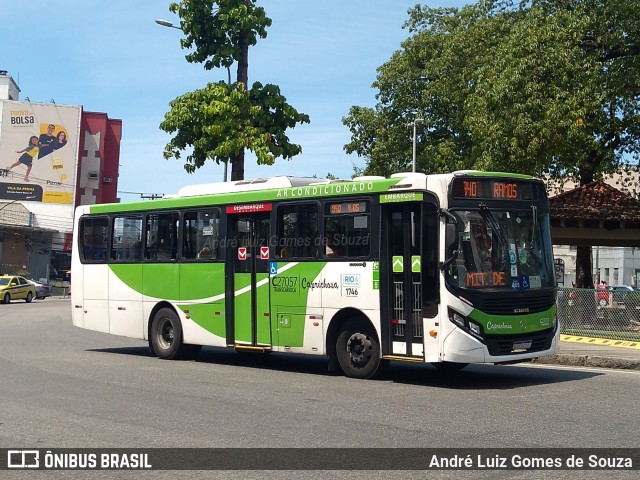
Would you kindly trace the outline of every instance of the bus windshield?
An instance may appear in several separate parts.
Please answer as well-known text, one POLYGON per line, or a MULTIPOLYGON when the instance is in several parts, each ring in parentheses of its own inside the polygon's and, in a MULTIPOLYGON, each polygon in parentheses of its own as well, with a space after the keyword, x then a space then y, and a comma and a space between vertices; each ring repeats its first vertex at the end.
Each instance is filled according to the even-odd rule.
POLYGON ((447 239, 447 245, 453 245, 455 259, 446 272, 447 281, 453 286, 470 289, 494 289, 517 290, 552 288, 555 284, 549 213, 540 213, 535 205, 527 209, 493 210, 483 205, 477 210, 454 210, 450 212, 457 220, 458 239, 447 239))

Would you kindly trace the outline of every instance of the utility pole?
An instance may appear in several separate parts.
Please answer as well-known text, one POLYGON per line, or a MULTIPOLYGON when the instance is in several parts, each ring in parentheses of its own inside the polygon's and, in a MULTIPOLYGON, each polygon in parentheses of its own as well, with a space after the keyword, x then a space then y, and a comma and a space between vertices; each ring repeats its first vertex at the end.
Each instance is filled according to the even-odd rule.
POLYGON ((412 172, 416 173, 416 137, 417 133, 416 128, 418 123, 423 123, 425 119, 421 118, 417 118, 412 122, 411 122, 406 126, 413 127, 413 144, 412 167, 412 172))

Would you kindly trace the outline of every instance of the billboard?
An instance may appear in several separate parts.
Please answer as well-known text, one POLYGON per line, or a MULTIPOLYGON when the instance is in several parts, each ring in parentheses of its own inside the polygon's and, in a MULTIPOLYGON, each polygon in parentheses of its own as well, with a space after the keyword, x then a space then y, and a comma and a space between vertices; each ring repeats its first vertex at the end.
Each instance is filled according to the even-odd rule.
POLYGON ((27 102, 3 101, 0 105, 2 111, 0 127, 0 200, 14 200, 61 204, 73 204, 74 198, 81 107, 27 102))

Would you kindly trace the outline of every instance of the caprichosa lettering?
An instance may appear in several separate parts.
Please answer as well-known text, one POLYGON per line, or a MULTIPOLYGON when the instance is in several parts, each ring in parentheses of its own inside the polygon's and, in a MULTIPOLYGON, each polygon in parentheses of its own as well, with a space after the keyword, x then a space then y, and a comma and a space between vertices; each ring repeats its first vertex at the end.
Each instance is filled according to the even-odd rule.
POLYGON ((339 287, 337 282, 329 282, 325 280, 319 281, 310 282, 306 279, 303 278, 301 282, 302 289, 306 289, 313 290, 317 288, 320 289, 338 289, 339 287))

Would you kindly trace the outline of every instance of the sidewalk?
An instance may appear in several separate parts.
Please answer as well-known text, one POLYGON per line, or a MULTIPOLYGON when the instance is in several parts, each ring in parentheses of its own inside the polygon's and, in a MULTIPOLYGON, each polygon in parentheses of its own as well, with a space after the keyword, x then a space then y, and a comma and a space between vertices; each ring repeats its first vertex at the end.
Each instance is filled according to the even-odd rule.
POLYGON ((560 350, 558 354, 549 357, 545 357, 534 360, 534 363, 605 368, 640 370, 640 342, 597 339, 565 335, 561 335, 560 350))

